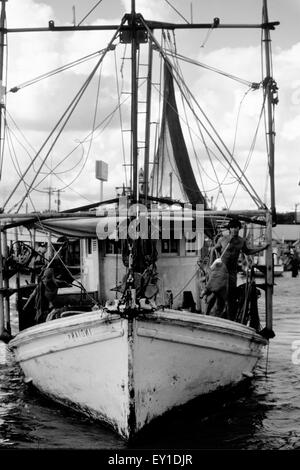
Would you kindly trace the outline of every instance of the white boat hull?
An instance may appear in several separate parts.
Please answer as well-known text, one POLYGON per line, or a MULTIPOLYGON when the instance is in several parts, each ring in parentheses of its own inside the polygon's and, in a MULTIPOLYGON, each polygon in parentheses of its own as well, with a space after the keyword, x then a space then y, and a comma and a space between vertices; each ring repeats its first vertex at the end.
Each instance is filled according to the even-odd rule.
MULTIPOLYGON (((274 277, 278 277, 283 275, 284 271, 284 266, 282 265, 274 265, 273 268, 273 273, 274 277)), ((258 266, 260 265, 254 265, 255 269, 255 277, 265 277, 265 272, 261 271, 258 266)), ((263 265, 262 266, 265 270, 265 266, 263 265)))
POLYGON ((76 315, 35 326, 20 332, 10 343, 25 375, 25 380, 30 382, 42 392, 53 399, 109 424, 124 438, 129 438, 158 416, 175 407, 183 404, 198 396, 210 393, 222 387, 236 384, 251 374, 267 341, 250 328, 228 320, 180 311, 166 310, 153 314, 141 315, 131 320, 115 315, 104 316, 100 311, 76 315))

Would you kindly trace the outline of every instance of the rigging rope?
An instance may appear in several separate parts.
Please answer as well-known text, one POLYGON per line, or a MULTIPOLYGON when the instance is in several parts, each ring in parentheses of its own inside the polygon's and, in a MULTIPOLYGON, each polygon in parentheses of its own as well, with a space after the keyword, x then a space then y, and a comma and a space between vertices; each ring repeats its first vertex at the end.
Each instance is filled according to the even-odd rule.
MULTIPOLYGON (((119 83, 117 69, 117 63, 116 54, 114 51, 115 67, 116 82, 117 90, 118 103, 119 115, 119 119, 121 132, 122 152, 123 162, 125 177, 125 183, 126 187, 128 186, 127 177, 126 157, 125 152, 125 145, 123 131, 123 123, 121 107, 121 97, 119 83)), ((125 45, 125 51, 126 49, 126 45, 125 45)), ((123 78, 122 81, 123 83, 123 78)))
POLYGON ((189 24, 191 23, 187 20, 186 19, 171 3, 167 0, 164 1, 180 16, 187 24, 189 24))
MULTIPOLYGON (((220 146, 213 137, 208 129, 201 123, 205 131, 209 136, 225 159, 230 166, 237 178, 241 179, 241 176, 243 176, 246 182, 251 189, 252 193, 250 192, 245 183, 241 181, 241 183, 250 196, 258 207, 264 206, 264 205, 259 196, 246 176, 241 174, 242 175, 238 175, 238 171, 242 174, 242 171, 235 159, 230 163, 226 154, 227 153, 231 156, 230 152, 228 148, 225 144, 208 118, 195 98, 193 94, 189 91, 184 83, 183 83, 188 93, 196 104, 196 105, 205 118, 207 122, 224 148, 225 154, 220 147, 220 146), (238 170, 232 166, 234 162, 238 170)), ((160 54, 161 54, 168 65, 172 74, 172 66, 169 60, 165 55, 163 50, 160 47, 158 42, 145 22, 142 20, 143 24, 152 40, 156 45, 160 54)), ((182 87, 180 83, 180 76, 179 80, 173 75, 174 78, 181 92, 183 93, 182 87)), ((192 109, 191 110, 195 116, 195 114, 192 109)), ((196 115, 195 119, 199 119, 196 115)))
POLYGON ((175 296, 174 294, 173 300, 175 300, 186 288, 196 276, 198 273, 199 269, 197 268, 195 272, 192 276, 187 282, 180 290, 175 296))
MULTIPOLYGON (((229 150, 204 112, 192 93, 188 89, 184 82, 183 85, 188 93, 196 104, 219 141, 224 148, 225 153, 205 125, 200 121, 198 116, 196 116, 195 111, 190 107, 191 110, 194 115, 195 119, 198 119, 201 124, 203 128, 217 148, 235 175, 238 180, 240 180, 242 185, 258 207, 264 206, 263 203, 250 182, 247 177, 243 174, 241 169, 235 159, 232 159, 232 156, 229 150), (242 180, 243 177, 251 189, 252 193, 250 191, 242 180), (227 152, 230 157, 231 161, 229 159, 226 154, 227 152), (237 169, 233 167, 233 162, 237 168, 237 169)), ((147 29, 149 34, 156 45, 159 52, 167 63, 170 70, 181 92, 185 95, 180 82, 180 77, 176 78, 172 72, 173 67, 168 58, 164 56, 164 51, 160 47, 158 43, 145 23, 144 24, 147 29)), ((188 99, 187 102, 189 104, 188 99)))
MULTIPOLYGON (((251 157, 252 157, 256 141, 259 128, 262 117, 264 112, 265 106, 266 97, 268 96, 264 92, 264 96, 261 110, 256 128, 252 142, 250 148, 249 153, 244 166, 243 171, 244 172, 246 171, 249 165, 251 157)), ((233 202, 238 190, 239 184, 240 186, 240 181, 238 181, 238 184, 229 207, 229 208, 232 206, 233 202)))
MULTIPOLYGON (((45 166, 50 171, 46 172, 40 171, 40 174, 46 174, 46 177, 53 173, 63 184, 67 184, 57 176, 61 174, 67 173, 74 170, 80 163, 84 155, 84 151, 83 151, 79 161, 75 163, 72 167, 59 172, 54 173, 54 169, 51 169, 45 161, 45 166)), ((36 154, 36 150, 34 148, 30 143, 13 118, 9 112, 7 111, 8 116, 14 125, 16 129, 24 140, 28 147, 36 154)), ((6 126, 10 128, 10 131, 18 143, 23 149, 29 157, 32 162, 34 157, 30 153, 28 149, 20 140, 14 131, 10 127, 7 120, 5 122, 6 126)), ((38 191, 35 186, 34 190, 36 191, 44 193, 48 191, 39 190, 38 191)), ((33 171, 37 171, 32 164, 33 171)))
POLYGON ((199 66, 203 68, 214 72, 221 75, 238 82, 244 85, 254 89, 258 89, 261 85, 261 83, 251 82, 249 81, 233 75, 216 68, 200 62, 190 58, 184 56, 178 53, 173 53, 172 51, 165 49, 164 52, 167 55, 176 56, 176 58, 184 61, 191 64, 199 66))
MULTIPOLYGON (((52 169, 52 174, 56 169, 56 168, 62 164, 79 146, 86 142, 88 142, 92 132, 90 132, 72 151, 52 169)), ((103 129, 104 130, 110 123, 113 118, 115 112, 118 110, 119 106, 117 106, 110 114, 106 116, 96 128, 97 129, 106 121, 107 121, 103 129)), ((80 172, 72 181, 65 186, 60 189, 63 190, 69 187, 76 181, 79 176, 81 172, 80 172)), ((33 190, 37 188, 47 177, 49 175, 47 175, 42 179, 41 179, 37 185, 33 188, 33 190)), ((125 103, 124 102, 128 100, 128 96, 126 99, 125 98, 121 104, 121 105, 125 103)), ((54 173, 57 178, 58 178, 57 174, 55 173, 54 173)), ((89 200, 89 199, 85 197, 85 199, 89 200)), ((85 160, 84 164, 84 166, 86 162, 85 160)))
MULTIPOLYGON (((232 156, 228 148, 218 133, 197 101, 194 96, 186 86, 184 82, 183 85, 188 93, 196 104, 202 114, 216 136, 220 143, 219 145, 215 138, 211 134, 211 133, 203 123, 204 122, 200 122, 203 128, 225 159, 237 178, 240 179, 243 177, 253 193, 249 191, 245 183, 241 181, 241 183, 258 207, 264 204, 263 203, 250 182, 246 176, 247 175, 243 175, 241 169, 235 159, 232 159, 232 156), (227 156, 226 153, 229 155, 232 160, 231 163, 227 156), (221 149, 220 144, 224 147, 225 152, 221 149), (234 163, 237 169, 233 167, 232 163, 234 163), (241 174, 238 174, 238 170, 241 174)), ((181 92, 184 93, 178 79, 174 76, 177 84, 181 92)), ((170 62, 166 57, 165 59, 171 69, 172 67, 170 62)), ((195 114, 194 110, 191 109, 196 119, 200 119, 195 114)), ((160 53, 164 53, 161 50, 160 53)))
MULTIPOLYGON (((217 173, 213 164, 212 159, 201 128, 199 124, 198 120, 196 120, 198 130, 201 136, 204 146, 212 167, 218 186, 219 190, 223 196, 225 204, 227 208, 227 203, 223 192, 221 188, 221 184, 217 173)), ((184 97, 188 105, 195 116, 195 111, 193 105, 188 96, 181 94, 182 102, 185 114, 185 119, 188 124, 188 117, 187 119, 184 97)), ((189 125, 187 125, 190 137, 196 158, 196 161, 202 184, 204 194, 206 193, 202 179, 202 176, 199 167, 200 162, 194 147, 193 140, 191 136, 191 129, 189 125)), ((183 75, 179 65, 176 53, 176 48, 175 53, 173 57, 174 63, 176 58, 176 64, 174 68, 183 84, 184 82, 183 75)))
MULTIPOLYGON (((227 168, 223 162, 219 160, 218 156, 214 153, 212 149, 209 148, 206 142, 200 126, 198 120, 196 120, 197 127, 202 139, 202 143, 203 143, 207 151, 207 153, 210 159, 211 159, 209 152, 211 152, 224 168, 227 169, 227 168)), ((196 162, 198 167, 198 165, 200 165, 204 173, 212 182, 217 183, 218 183, 218 179, 216 176, 216 180, 212 180, 214 179, 209 175, 201 164, 200 160, 197 158, 196 162)), ((193 131, 192 130, 187 119, 185 120, 181 117, 180 117, 187 127, 189 132, 193 131)), ((177 178, 180 184, 180 182, 181 178, 174 168, 175 167, 172 167, 173 171, 177 178)), ((215 190, 216 189, 220 188, 220 184, 219 183, 217 187, 210 190, 207 189, 203 192, 210 192, 215 190)), ((183 91, 181 96, 185 96, 186 102, 188 102, 189 100, 188 96, 184 95, 183 91)), ((161 91, 158 91, 161 100, 163 97, 163 95, 161 91)), ((189 102, 189 106, 191 109, 192 104, 189 102)), ((214 171, 214 169, 212 161, 211 162, 212 167, 214 171)), ((174 78, 174 75, 171 69, 171 72, 174 78)), ((161 58, 163 61, 163 57, 161 54, 161 58)), ((164 38, 165 39, 166 39, 164 34, 163 32, 164 38)), ((156 88, 155 84, 153 88, 156 88)), ((195 116, 195 111, 193 111, 193 112, 195 116)), ((157 189, 157 195, 158 193, 158 187, 157 189)), ((199 138, 198 134, 196 137, 199 138)), ((174 108, 172 110, 176 111, 174 108)), ((184 187, 188 188, 188 186, 184 187)), ((225 203, 227 205, 226 200, 225 203)), ((156 164, 156 162, 153 163, 156 164)), ((158 179, 157 182, 158 184, 158 179)))
POLYGON ((98 55, 103 53, 106 49, 102 49, 100 50, 95 52, 76 60, 61 67, 59 67, 50 71, 40 75, 35 78, 31 79, 11 88, 7 93, 12 92, 10 93, 15 93, 22 89, 26 87, 34 84, 37 83, 42 80, 48 78, 71 68, 94 58, 98 55))
MULTIPOLYGON (((8 132, 14 136, 14 138, 22 147, 29 156, 31 158, 32 158, 26 147, 20 141, 16 135, 12 130, 6 121, 6 127, 8 132)), ((25 182, 28 188, 30 183, 26 183, 25 179, 22 174, 18 161, 17 154, 16 156, 16 151, 14 150, 15 159, 18 165, 19 170, 16 169, 16 165, 13 161, 14 166, 19 177, 19 178, 23 179, 24 183, 25 185, 25 182)), ((61 191, 67 186, 65 182, 65 181, 58 175, 63 173, 69 171, 67 170, 63 171, 65 172, 55 173, 56 177, 65 185, 58 190, 61 191)), ((41 193, 48 193, 48 191, 47 190, 43 190, 37 189, 37 187, 41 182, 31 190, 41 193)), ((72 188, 71 189, 72 191, 81 197, 91 202, 88 198, 72 188)), ((11 209, 12 211, 19 204, 19 200, 11 209)), ((13 147, 12 137, 10 135, 10 145, 13 147)), ((43 180, 50 174, 54 172, 51 169, 49 174, 48 172, 43 180)), ((73 169, 79 164, 82 158, 81 156, 81 158, 77 164, 71 169, 73 169)), ((25 136, 23 135, 24 139, 26 140, 25 136)), ((28 145, 31 145, 28 143, 27 141, 28 145)))
MULTIPOLYGON (((191 127, 188 125, 187 127, 191 144, 192 144, 193 151, 195 158, 198 170, 201 183, 201 191, 203 194, 205 198, 206 196, 206 192, 204 188, 204 184, 202 176, 202 174, 200 171, 198 158, 196 150, 193 139, 192 138, 191 131, 191 127)), ((182 95, 181 94, 181 99, 184 112, 185 120, 187 122, 188 122, 188 118, 186 109, 185 102, 182 95)), ((176 44, 175 33, 173 30, 173 43, 169 44, 174 47, 174 52, 176 55, 176 44)), ((181 77, 183 78, 182 72, 179 65, 178 60, 176 60, 176 66, 179 72, 181 77)))
MULTIPOLYGON (((106 54, 110 50, 114 49, 115 46, 113 44, 125 20, 123 19, 121 24, 113 36, 113 37, 94 68, 88 78, 85 82, 60 119, 38 152, 34 160, 39 156, 41 152, 60 125, 62 123, 61 129, 59 129, 58 134, 51 145, 50 149, 47 153, 40 166, 39 169, 40 170, 48 157, 53 147, 57 141, 68 121, 75 109, 82 96, 86 90, 98 68, 106 54), (63 122, 64 117, 65 121, 63 122)), ((11 198, 21 181, 19 181, 6 201, 5 200, 4 207, 5 207, 11 198)), ((31 167, 33 162, 27 167, 24 176, 26 175, 31 167)), ((37 177, 38 172, 33 179, 30 189, 33 185, 37 177)), ((27 196, 29 191, 27 191, 22 200, 21 205, 27 196)))
POLYGON ((80 26, 87 17, 95 10, 102 1, 103 0, 99 0, 95 6, 94 4, 94 6, 86 15, 77 25, 78 26, 80 26))
MULTIPOLYGON (((50 148, 47 152, 40 165, 37 172, 34 177, 29 188, 22 199, 21 203, 17 210, 18 211, 23 203, 36 180, 38 176, 40 171, 61 134, 67 123, 74 111, 77 105, 87 88, 99 65, 99 62, 94 69, 92 73, 87 80, 66 110, 40 149, 35 157, 35 160, 39 156, 41 152, 45 147, 56 130, 58 129, 58 133, 53 142, 50 146, 50 148), (59 130, 59 126, 62 122, 62 126, 59 130)), ((5 206, 7 202, 6 200, 5 206)))

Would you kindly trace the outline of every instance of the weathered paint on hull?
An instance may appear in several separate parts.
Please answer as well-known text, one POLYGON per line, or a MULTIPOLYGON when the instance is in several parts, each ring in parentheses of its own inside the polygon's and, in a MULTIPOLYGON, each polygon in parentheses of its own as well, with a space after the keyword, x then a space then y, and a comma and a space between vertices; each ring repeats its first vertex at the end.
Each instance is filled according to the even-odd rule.
POLYGON ((101 319, 99 314, 80 314, 75 316, 49 322, 22 331, 10 344, 15 350, 16 359, 19 361, 25 376, 25 380, 31 383, 44 394, 59 402, 107 423, 121 435, 126 436, 128 425, 128 360, 127 321, 117 316, 113 319, 101 319))
POLYGON ((114 315, 102 319, 100 312, 88 313, 49 322, 24 330, 10 343, 24 372, 26 379, 45 394, 57 401, 107 423, 125 438, 129 438, 155 418, 175 407, 183 404, 198 396, 212 392, 222 387, 236 384, 251 373, 257 362, 266 341, 248 327, 223 319, 185 312, 167 310, 142 316, 130 320, 114 315))
POLYGON ((136 336, 135 343, 134 369, 137 429, 141 429, 146 423, 161 415, 168 410, 188 402, 196 397, 207 394, 223 387, 237 384, 251 374, 261 354, 261 350, 266 341, 249 328, 227 320, 184 312, 164 311, 153 321, 151 317, 146 320, 138 319, 135 331, 136 336))

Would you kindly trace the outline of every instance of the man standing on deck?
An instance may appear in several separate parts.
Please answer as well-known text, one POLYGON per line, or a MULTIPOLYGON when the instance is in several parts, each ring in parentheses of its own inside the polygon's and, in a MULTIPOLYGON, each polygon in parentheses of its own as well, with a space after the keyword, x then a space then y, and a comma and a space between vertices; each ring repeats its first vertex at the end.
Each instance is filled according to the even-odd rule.
POLYGON ((215 246, 216 251, 220 253, 221 258, 228 271, 228 286, 227 309, 227 318, 231 320, 235 320, 236 314, 236 295, 237 281, 238 259, 241 251, 247 255, 252 255, 264 250, 270 245, 266 244, 261 247, 251 249, 247 246, 246 239, 239 236, 239 231, 241 228, 241 222, 237 219, 232 219, 228 224, 229 235, 224 236, 219 239, 215 246))

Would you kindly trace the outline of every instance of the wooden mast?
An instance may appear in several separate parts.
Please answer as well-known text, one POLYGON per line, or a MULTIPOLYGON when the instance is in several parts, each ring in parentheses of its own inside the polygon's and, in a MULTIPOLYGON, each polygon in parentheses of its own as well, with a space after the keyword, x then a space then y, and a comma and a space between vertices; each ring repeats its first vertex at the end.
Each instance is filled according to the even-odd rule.
POLYGON ((135 4, 135 0, 132 0, 131 5, 131 52, 132 56, 131 71, 131 128, 132 137, 131 142, 132 174, 132 197, 134 202, 137 202, 138 196, 138 157, 137 136, 138 132, 137 113, 138 112, 137 105, 137 28, 136 19, 135 4))
POLYGON ((270 28, 268 18, 268 13, 267 0, 263 0, 263 18, 264 22, 263 29, 263 38, 265 53, 265 58, 266 76, 264 80, 264 85, 267 95, 267 111, 268 127, 267 132, 269 156, 270 191, 271 202, 270 202, 273 219, 275 223, 276 214, 275 193, 275 178, 274 174, 275 148, 275 140, 274 117, 273 107, 278 101, 276 96, 277 86, 272 76, 271 57, 271 47, 270 28))
POLYGON ((264 85, 267 95, 267 127, 268 149, 268 159, 270 182, 270 211, 267 215, 266 226, 266 241, 269 245, 266 251, 266 326, 267 334, 270 338, 274 335, 273 330, 273 286, 274 282, 273 269, 272 240, 272 226, 276 224, 275 190, 274 165, 274 158, 275 150, 274 141, 275 137, 274 122, 273 107, 277 102, 277 98, 276 94, 277 88, 275 82, 272 77, 271 62, 271 52, 270 45, 271 41, 270 36, 270 27, 268 17, 268 13, 267 0, 263 0, 263 36, 265 55, 266 76, 264 80, 264 85))
POLYGON ((149 38, 148 61, 147 87, 146 103, 147 103, 146 113, 145 134, 145 143, 144 166, 144 188, 145 204, 147 205, 148 198, 149 182, 149 164, 150 142, 150 130, 151 108, 151 99, 152 73, 153 51, 153 47, 151 38, 149 38))

